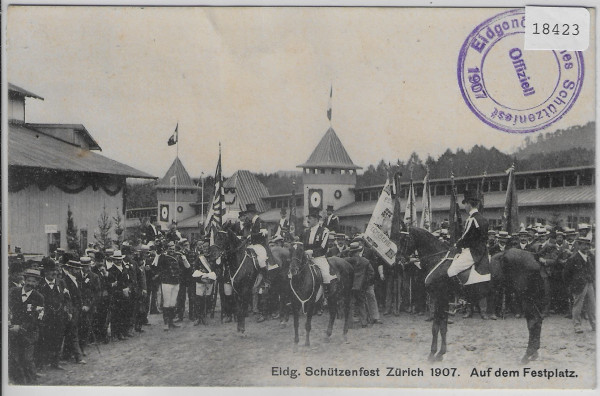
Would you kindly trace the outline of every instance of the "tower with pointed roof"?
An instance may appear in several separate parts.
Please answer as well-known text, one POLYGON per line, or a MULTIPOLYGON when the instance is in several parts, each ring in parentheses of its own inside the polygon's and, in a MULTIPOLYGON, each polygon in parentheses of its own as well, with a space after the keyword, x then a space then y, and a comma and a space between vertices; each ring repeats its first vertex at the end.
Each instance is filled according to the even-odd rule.
POLYGON ((156 186, 158 205, 158 211, 157 218, 162 229, 167 229, 174 222, 180 221, 196 215, 194 205, 197 201, 198 186, 195 185, 189 174, 177 156, 174 161, 162 179, 159 180, 156 186))
POLYGON ((333 128, 330 126, 306 162, 297 166, 303 169, 304 201, 304 217, 308 214, 309 208, 318 208, 324 212, 328 206, 333 206, 334 210, 354 202, 353 190, 356 186, 357 176, 357 170, 362 168, 354 164, 333 128))

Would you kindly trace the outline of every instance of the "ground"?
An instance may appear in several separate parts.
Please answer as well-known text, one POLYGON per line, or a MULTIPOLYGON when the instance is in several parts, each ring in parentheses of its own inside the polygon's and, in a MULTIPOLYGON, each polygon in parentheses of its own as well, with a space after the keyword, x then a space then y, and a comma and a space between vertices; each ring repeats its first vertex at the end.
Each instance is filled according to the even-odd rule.
POLYGON ((336 321, 331 343, 323 343, 327 316, 317 316, 313 321, 311 347, 303 347, 304 317, 301 318, 301 340, 299 352, 293 353, 293 326, 292 318, 283 329, 276 319, 257 324, 251 315, 247 321, 246 338, 241 338, 234 323, 221 324, 217 314, 206 326, 195 326, 186 319, 180 329, 163 332, 161 315, 152 315, 144 333, 126 341, 117 341, 88 347, 86 365, 64 363, 66 371, 44 371, 40 383, 47 385, 163 386, 328 386, 414 387, 539 388, 590 388, 595 386, 595 353, 596 335, 586 322, 584 334, 575 334, 571 321, 560 316, 552 316, 544 321, 539 360, 524 366, 518 363, 525 351, 527 336, 526 321, 512 317, 495 321, 456 317, 448 332, 448 351, 443 362, 430 364, 426 360, 431 342, 431 322, 425 322, 423 316, 402 314, 398 317, 383 317, 384 323, 366 328, 352 328, 349 333, 349 344, 343 343, 341 321, 336 321), (379 370, 379 377, 339 377, 306 376, 307 367, 379 370), (537 372, 573 370, 576 378, 547 379, 524 374, 528 367, 537 372), (422 369, 423 376, 387 376, 388 367, 422 369), (518 378, 495 377, 497 369, 514 371, 518 378), (300 375, 294 379, 287 375, 272 375, 280 369, 287 374, 286 368, 298 370, 300 375))

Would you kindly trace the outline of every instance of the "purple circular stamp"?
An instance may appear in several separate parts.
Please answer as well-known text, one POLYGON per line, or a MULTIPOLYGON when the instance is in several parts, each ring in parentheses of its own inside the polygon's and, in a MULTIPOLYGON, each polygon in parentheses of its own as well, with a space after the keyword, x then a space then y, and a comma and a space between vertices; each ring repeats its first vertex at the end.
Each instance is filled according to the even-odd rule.
POLYGON ((557 50, 524 50, 525 20, 525 9, 516 9, 501 13, 483 22, 466 39, 460 51, 457 70, 459 87, 466 103, 476 116, 493 128, 512 133, 527 133, 543 129, 562 118, 571 108, 576 101, 582 87, 584 74, 583 54, 577 51, 557 50))

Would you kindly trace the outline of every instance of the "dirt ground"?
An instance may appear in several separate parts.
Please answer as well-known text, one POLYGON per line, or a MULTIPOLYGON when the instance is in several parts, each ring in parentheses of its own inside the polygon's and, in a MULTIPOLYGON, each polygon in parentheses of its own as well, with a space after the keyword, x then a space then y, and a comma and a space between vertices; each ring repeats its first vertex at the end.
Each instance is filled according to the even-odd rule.
MULTIPOLYGON (((46 385, 163 386, 252 386, 425 387, 448 388, 459 387, 482 388, 592 388, 596 382, 595 351, 596 335, 586 322, 584 334, 574 334, 571 320, 554 315, 544 321, 540 359, 525 366, 519 363, 527 342, 526 320, 512 317, 496 321, 485 321, 476 317, 467 319, 456 316, 448 331, 448 351, 443 362, 430 364, 426 360, 431 342, 431 322, 425 322, 423 316, 402 314, 398 317, 383 317, 384 324, 349 330, 349 344, 342 343, 342 322, 337 320, 330 343, 322 342, 328 316, 315 316, 310 347, 304 347, 302 338, 299 351, 293 352, 293 318, 282 329, 276 319, 257 324, 251 315, 248 319, 246 329, 247 338, 240 337, 234 324, 221 324, 217 313, 207 326, 194 326, 186 317, 180 329, 163 332, 161 315, 150 315, 151 326, 144 327, 145 333, 126 341, 119 341, 88 347, 87 365, 64 363, 66 371, 44 371, 40 383, 46 385), (379 376, 308 376, 306 369, 323 368, 379 370, 379 376), (423 376, 388 376, 388 367, 422 369, 423 376), (531 370, 543 375, 544 369, 553 373, 572 370, 576 378, 557 378, 531 377, 531 370), (273 375, 273 372, 287 374, 286 368, 297 370, 298 376, 294 379, 287 375, 273 375), (504 378, 499 370, 512 370, 513 377, 504 378), (473 376, 473 370, 486 376, 473 376)), ((301 320, 301 337, 304 336, 304 316, 301 320)))

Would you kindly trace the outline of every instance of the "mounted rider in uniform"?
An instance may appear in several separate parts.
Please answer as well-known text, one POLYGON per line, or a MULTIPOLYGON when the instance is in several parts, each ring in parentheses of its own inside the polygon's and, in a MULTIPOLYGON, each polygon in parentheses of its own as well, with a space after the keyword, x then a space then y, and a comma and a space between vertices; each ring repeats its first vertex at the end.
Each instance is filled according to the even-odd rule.
POLYGON ((309 208, 309 212, 307 220, 308 224, 308 228, 305 229, 302 236, 302 241, 307 255, 312 256, 313 261, 320 269, 326 289, 331 282, 331 281, 337 279, 336 275, 331 273, 329 264, 326 257, 329 230, 324 226, 319 224, 320 214, 318 208, 309 208))
POLYGON ((464 204, 465 210, 469 215, 466 221, 464 233, 456 243, 456 247, 462 248, 462 252, 456 256, 447 271, 449 277, 452 277, 469 268, 488 255, 487 243, 488 235, 488 221, 479 212, 477 208, 479 204, 480 200, 475 190, 467 190, 464 194, 464 198, 461 204, 464 204))

